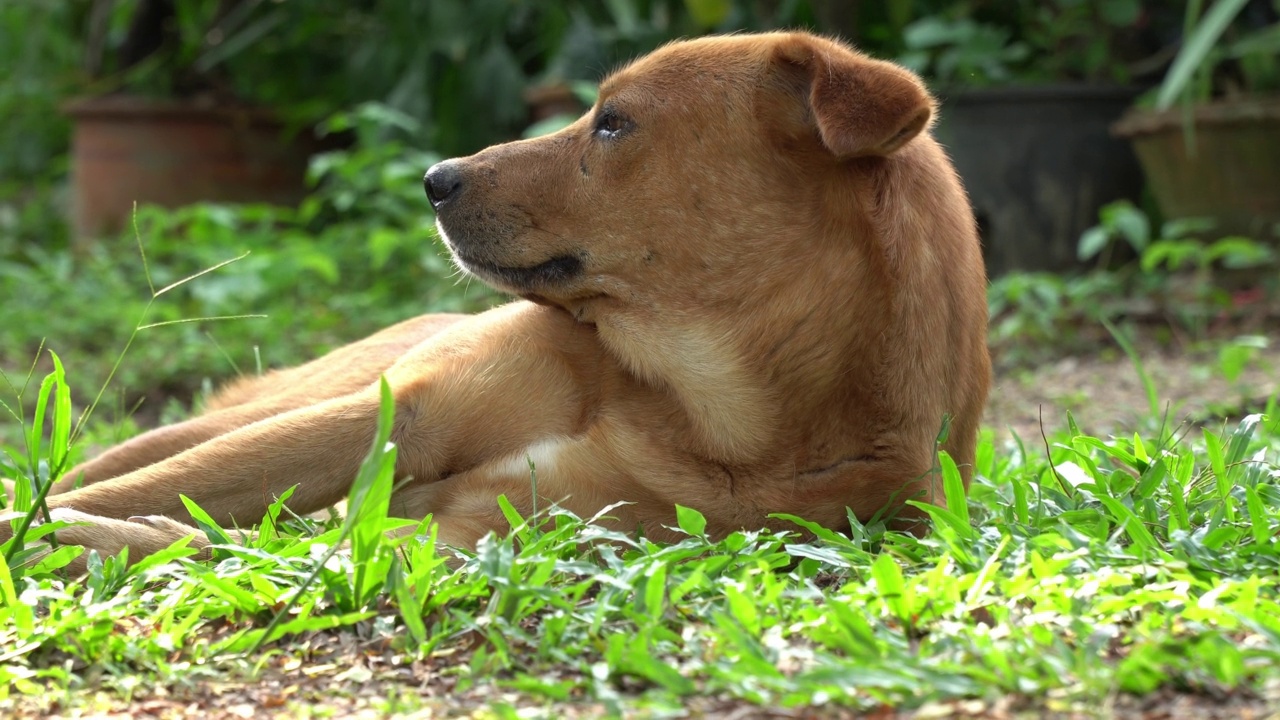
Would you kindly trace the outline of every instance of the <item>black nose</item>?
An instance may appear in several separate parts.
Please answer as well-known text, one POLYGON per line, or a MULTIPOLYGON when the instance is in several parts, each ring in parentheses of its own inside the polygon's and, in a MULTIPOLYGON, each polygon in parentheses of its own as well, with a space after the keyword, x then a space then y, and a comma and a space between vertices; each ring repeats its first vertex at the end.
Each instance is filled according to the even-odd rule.
POLYGON ((433 207, 437 208, 458 192, 463 185, 462 174, 456 162, 449 161, 434 164, 424 176, 424 186, 426 194, 433 207))

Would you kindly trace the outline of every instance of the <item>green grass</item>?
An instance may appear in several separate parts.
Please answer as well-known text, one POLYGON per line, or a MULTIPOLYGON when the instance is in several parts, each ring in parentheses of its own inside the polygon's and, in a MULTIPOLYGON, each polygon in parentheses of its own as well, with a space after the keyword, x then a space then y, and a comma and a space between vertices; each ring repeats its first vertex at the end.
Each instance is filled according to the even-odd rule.
MULTIPOLYGON (((474 555, 439 554, 431 526, 387 517, 395 450, 385 442, 390 416, 384 411, 379 436, 353 488, 347 521, 292 518, 283 502, 272 508, 257 539, 246 543, 230 532, 212 564, 194 563, 180 546, 126 569, 113 557, 92 562, 88 578, 68 582, 53 571, 76 551, 65 547, 37 568, 17 554, 0 567, 0 710, 64 711, 100 703, 207 692, 207 686, 280 677, 282 667, 307 667, 320 640, 356 639, 329 674, 350 673, 374 647, 386 680, 373 683, 373 706, 384 711, 453 706, 467 698, 501 716, 515 704, 557 715, 569 703, 612 714, 666 714, 701 699, 792 708, 909 708, 966 697, 992 703, 1008 697, 1032 709, 1102 708, 1125 694, 1147 695, 1161 690, 1249 696, 1280 680, 1280 429, 1274 401, 1267 411, 1230 427, 1096 438, 1073 426, 1043 446, 999 446, 985 433, 969 497, 951 492, 946 508, 930 508, 935 529, 922 539, 856 523, 847 538, 794 518, 794 532, 740 532, 718 541, 706 539, 698 511, 681 508, 678 522, 688 539, 668 546, 614 533, 553 507, 527 520, 503 503, 512 530, 484 540, 474 555), (394 539, 384 530, 414 528, 394 539)), ((65 378, 55 378, 36 409, 53 417, 39 451, 8 447, 11 476, 24 478, 66 455, 65 378)), ((295 713, 316 712, 305 692, 282 706, 295 713)), ((343 674, 337 696, 362 686, 343 674)), ((941 467, 955 489, 953 467, 943 455, 941 467)))

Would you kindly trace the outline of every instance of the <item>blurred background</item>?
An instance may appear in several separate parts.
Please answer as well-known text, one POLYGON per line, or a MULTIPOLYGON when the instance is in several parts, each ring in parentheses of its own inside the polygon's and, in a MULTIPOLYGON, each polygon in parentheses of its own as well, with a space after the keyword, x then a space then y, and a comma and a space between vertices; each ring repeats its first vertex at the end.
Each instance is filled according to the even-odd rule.
POLYGON ((953 157, 971 194, 991 278, 992 339, 1004 383, 992 422, 1011 424, 1039 402, 1086 405, 1117 421, 1132 402, 1107 367, 1124 349, 1177 360, 1168 370, 1170 386, 1211 387, 1195 412, 1239 414, 1275 390, 1280 216, 1280 0, 465 0, 3 0, 0 9, 0 357, 10 415, 20 415, 28 369, 48 367, 48 348, 62 356, 82 404, 106 387, 101 408, 120 433, 187 414, 190 398, 223 378, 299 361, 421 311, 481 309, 501 298, 454 273, 437 239, 419 179, 435 160, 558 129, 590 107, 598 80, 609 70, 672 39, 726 31, 804 28, 841 37, 876 57, 897 60, 920 73, 943 102, 936 133, 953 157), (231 259, 236 261, 168 291, 162 288, 231 259))

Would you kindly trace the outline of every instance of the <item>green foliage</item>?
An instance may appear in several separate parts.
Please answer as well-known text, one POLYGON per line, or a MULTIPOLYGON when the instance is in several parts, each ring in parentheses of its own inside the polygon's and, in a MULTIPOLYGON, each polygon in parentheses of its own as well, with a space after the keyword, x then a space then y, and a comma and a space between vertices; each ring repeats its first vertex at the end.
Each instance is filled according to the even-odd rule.
POLYGON ((1015 68, 1031 55, 1030 48, 1024 43, 1012 39, 1013 33, 1009 29, 963 17, 951 19, 939 14, 918 19, 906 28, 904 38, 908 50, 897 58, 899 62, 934 81, 944 84, 960 84, 978 86, 1011 82, 1015 75, 1015 68))
MULTIPOLYGON (((1021 345, 1047 352, 1096 343, 1097 337, 1084 334, 1101 322, 1137 320, 1164 322, 1198 340, 1206 337, 1210 319, 1229 317, 1238 310, 1229 287, 1245 283, 1245 289, 1256 289, 1264 299, 1280 297, 1275 271, 1278 259, 1273 243, 1230 235, 1210 240, 1212 224, 1193 219, 1167 222, 1155 232, 1147 215, 1128 201, 1116 201, 1100 210, 1100 224, 1083 233, 1078 248, 1080 260, 1096 260, 1098 268, 1085 274, 1011 273, 993 280, 988 294, 993 345, 1010 347, 1012 361, 1018 362, 1037 359, 1019 354, 1021 345), (1136 260, 1121 264, 1117 259, 1127 254, 1136 256, 1136 260)), ((1243 351, 1230 351, 1235 358, 1243 351)), ((1235 363, 1223 363, 1227 370, 1235 363)))
POLYGON ((1248 4, 1247 0, 1219 0, 1206 6, 1199 0, 1194 0, 1186 4, 1183 43, 1156 95, 1155 106, 1157 110, 1168 109, 1180 100, 1184 105, 1207 101, 1222 88, 1214 83, 1213 72, 1223 63, 1234 63, 1238 69, 1243 92, 1265 94, 1280 89, 1280 23, 1273 22, 1268 25, 1251 29, 1233 26, 1248 4))
POLYGON ((324 0, 311 3, 204 0, 177 3, 158 50, 132 66, 112 60, 134 40, 128 31, 137 24, 142 4, 136 0, 112 6, 107 23, 77 16, 71 19, 89 47, 96 49, 101 86, 166 97, 208 94, 274 108, 300 123, 313 122, 333 112, 367 102, 378 102, 417 119, 420 132, 413 140, 447 155, 465 154, 517 135, 530 119, 524 91, 533 86, 599 80, 599 74, 668 40, 712 31, 772 27, 811 17, 805 3, 791 1, 769 12, 751 0, 575 0, 551 3, 516 0, 380 0, 364 3, 324 0))
POLYGON ((1116 201, 1105 206, 1099 211, 1100 223, 1082 233, 1078 248, 1078 257, 1082 260, 1101 258, 1101 265, 1106 266, 1113 243, 1124 241, 1135 252, 1142 256, 1152 242, 1150 221, 1145 213, 1128 201, 1116 201))
MULTIPOLYGON (((31 482, 14 482, 13 510, 25 513, 24 520, 17 525, 4 558, 7 563, 15 563, 14 556, 24 549, 24 540, 38 509, 48 518, 46 498, 53 484, 67 467, 67 459, 71 441, 71 398, 62 363, 56 353, 51 353, 54 371, 45 378, 37 391, 33 417, 25 436, 27 476, 31 482), (50 435, 48 446, 43 443, 47 416, 50 435)), ((5 403, 0 403, 21 425, 25 421, 23 393, 17 391, 17 410, 5 403)))
POLYGON ((1118 39, 1137 25, 1142 8, 1138 0, 1057 0, 1053 2, 1023 2, 999 4, 970 2, 951 2, 936 11, 918 17, 905 27, 903 37, 905 48, 898 61, 922 74, 930 81, 943 86, 984 86, 1023 82, 1098 81, 1127 82, 1129 73, 1124 57, 1117 51, 1118 39))
POLYGON ((1056 353, 1094 344, 1093 339, 1085 334, 1085 328, 1093 326, 1098 319, 1110 316, 1116 312, 1116 307, 1127 295, 1124 280, 1111 272, 1096 272, 1077 277, 1035 272, 1013 272, 993 279, 988 292, 990 327, 990 341, 993 347, 1007 350, 1003 360, 1015 364, 1042 360, 1049 352, 1056 353))
POLYGON ((27 430, 23 435, 25 453, 21 454, 5 450, 0 461, 0 490, 9 491, 0 496, 0 505, 7 505, 5 495, 12 491, 12 504, 7 510, 21 513, 21 518, 11 521, 12 537, 0 545, 0 553, 3 557, 0 586, 9 585, 8 590, 0 590, 0 600, 9 600, 3 596, 11 590, 12 578, 22 576, 26 567, 37 573, 48 572, 63 567, 80 554, 80 550, 70 547, 57 547, 55 533, 66 523, 48 522, 49 510, 46 499, 53 484, 68 467, 73 435, 71 396, 63 365, 56 354, 50 353, 54 368, 43 380, 36 391, 33 413, 28 424, 24 405, 30 385, 28 377, 21 388, 15 388, 7 376, 0 375, 14 396, 12 404, 0 399, 0 406, 27 430), (39 516, 47 520, 42 525, 34 523, 39 516))
POLYGON ((1219 371, 1228 381, 1233 383, 1237 381, 1243 372, 1257 357, 1260 351, 1268 347, 1270 341, 1266 336, 1258 335, 1242 335, 1222 344, 1218 351, 1218 359, 1219 371))
POLYGON ((147 96, 257 105, 273 109, 296 127, 315 123, 336 112, 372 101, 395 109, 417 120, 413 143, 450 157, 518 136, 531 121, 526 89, 596 80, 610 69, 669 40, 714 31, 815 25, 809 0, 574 0, 554 3, 519 0, 403 0, 288 2, 249 0, 185 0, 173 4, 173 15, 146 33, 142 0, 94 0, 76 3, 11 0, 0 5, 0 65, 6 73, 0 88, 0 114, 8 120, 0 134, 0 230, 7 224, 11 196, 25 194, 27 180, 49 178, 48 168, 68 149, 70 125, 60 108, 70 97, 120 91, 147 96))
POLYGON ((1211 275, 1216 268, 1231 270, 1263 269, 1275 264, 1278 259, 1272 244, 1240 236, 1225 236, 1208 242, 1203 238, 1213 231, 1213 221, 1194 218, 1173 220, 1164 224, 1158 237, 1153 237, 1149 217, 1129 201, 1121 200, 1104 206, 1100 212, 1100 224, 1086 231, 1081 238, 1078 251, 1081 260, 1099 259, 1099 264, 1105 266, 1116 244, 1122 241, 1140 256, 1139 266, 1143 273, 1193 271, 1202 275, 1211 275))
POLYGON ((1019 24, 1022 35, 1035 54, 1035 58, 1022 73, 1026 80, 1050 81, 1077 80, 1122 83, 1130 81, 1130 71, 1120 50, 1120 38, 1139 26, 1145 12, 1152 12, 1139 0, 1059 0, 1055 2, 1024 2, 1019 4, 1021 11, 1019 24))
POLYGON ((68 147, 68 125, 58 108, 82 79, 79 41, 67 28, 79 11, 75 3, 52 3, 39 0, 9 0, 0 4, 0 67, 5 75, 0 85, 0 116, 5 118, 4 130, 0 132, 0 231, 5 227, 8 209, 3 200, 21 189, 21 184, 10 188, 4 186, 5 181, 24 181, 45 175, 49 161, 68 147))

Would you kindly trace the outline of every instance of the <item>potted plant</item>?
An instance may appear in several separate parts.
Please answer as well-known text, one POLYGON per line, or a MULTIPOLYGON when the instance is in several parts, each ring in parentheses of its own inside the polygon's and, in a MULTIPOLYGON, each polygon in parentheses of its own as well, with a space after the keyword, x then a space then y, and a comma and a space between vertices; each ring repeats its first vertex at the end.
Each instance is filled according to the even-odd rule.
POLYGON ((126 223, 135 202, 174 206, 200 201, 295 203, 304 196, 307 159, 323 147, 309 125, 327 110, 284 93, 257 69, 270 66, 273 76, 291 76, 294 87, 319 86, 332 66, 324 52, 302 53, 297 50, 313 28, 300 23, 292 3, 263 3, 253 0, 138 0, 121 4, 106 0, 94 0, 77 19, 85 34, 86 95, 64 106, 72 121, 71 171, 73 231, 81 240, 117 230, 126 223))
POLYGON ((907 49, 898 59, 926 76, 942 102, 936 131, 964 180, 979 223, 989 274, 998 275, 1011 270, 1061 271, 1079 266, 1076 249, 1080 234, 1093 225, 1102 206, 1121 198, 1136 199, 1142 190, 1142 173, 1128 145, 1109 135, 1109 127, 1137 97, 1135 63, 1148 53, 1147 17, 1137 0, 1095 0, 1027 2, 1004 4, 959 3, 909 24, 904 35, 907 49))
POLYGON ((1158 206, 1166 219, 1209 219, 1216 234, 1237 234, 1261 238, 1280 238, 1280 32, 1279 5, 1238 0, 1218 0, 1203 11, 1199 1, 1187 5, 1184 41, 1155 95, 1144 99, 1113 127, 1116 134, 1132 142, 1158 206))

